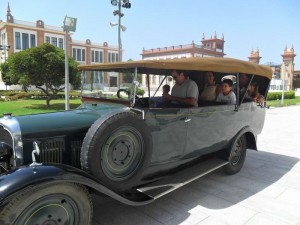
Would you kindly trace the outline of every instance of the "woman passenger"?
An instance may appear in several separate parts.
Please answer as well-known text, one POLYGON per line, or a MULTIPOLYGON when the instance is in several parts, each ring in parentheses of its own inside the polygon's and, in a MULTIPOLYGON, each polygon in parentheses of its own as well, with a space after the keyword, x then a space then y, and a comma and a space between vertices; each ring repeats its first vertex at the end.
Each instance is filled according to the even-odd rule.
POLYGON ((206 83, 204 88, 200 96, 201 101, 202 100, 211 101, 215 101, 216 97, 217 87, 215 83, 215 78, 213 72, 209 71, 210 72, 206 72, 205 76, 206 80, 206 83))
POLYGON ((249 85, 245 98, 247 100, 249 100, 257 102, 261 104, 264 102, 264 98, 261 94, 260 96, 259 89, 259 84, 257 82, 253 82, 249 85))

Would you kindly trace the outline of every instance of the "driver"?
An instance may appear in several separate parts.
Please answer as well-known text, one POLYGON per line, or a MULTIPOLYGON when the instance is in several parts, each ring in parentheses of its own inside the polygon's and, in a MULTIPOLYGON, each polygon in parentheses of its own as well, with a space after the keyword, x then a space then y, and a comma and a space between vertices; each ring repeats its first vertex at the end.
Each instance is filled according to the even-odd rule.
POLYGON ((192 80, 189 79, 187 75, 184 71, 180 71, 174 70, 172 72, 172 76, 175 81, 175 84, 172 89, 171 94, 171 95, 167 93, 163 93, 163 97, 168 100, 172 102, 171 103, 188 106, 192 106, 197 107, 198 105, 198 100, 199 92, 197 84, 192 80))

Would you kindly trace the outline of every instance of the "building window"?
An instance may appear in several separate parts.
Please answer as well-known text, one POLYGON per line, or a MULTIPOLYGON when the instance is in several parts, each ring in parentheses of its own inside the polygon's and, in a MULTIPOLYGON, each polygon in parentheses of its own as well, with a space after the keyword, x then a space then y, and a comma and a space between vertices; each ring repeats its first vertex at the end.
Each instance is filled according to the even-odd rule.
POLYGON ((73 48, 73 59, 76 60, 76 48, 73 48))
POLYGON ((30 37, 31 47, 35 47, 36 45, 36 36, 34 34, 30 34, 30 37))
POLYGON ((77 49, 77 61, 81 61, 81 49, 77 49))
POLYGON ((99 52, 97 51, 95 51, 95 62, 99 62, 99 52))
POLYGON ((103 63, 103 52, 101 51, 92 50, 91 52, 92 62, 101 63, 103 63))
POLYGON ((100 51, 100 63, 103 63, 103 53, 104 52, 100 51))
POLYGON ((108 62, 115 62, 119 61, 119 58, 117 53, 109 52, 108 55, 108 62))
POLYGON ((4 32, 1 36, 3 46, 6 42, 6 36, 4 32))
POLYGON ((57 47, 57 38, 55 37, 51 37, 51 41, 52 45, 55 45, 53 46, 57 47))
POLYGON ((29 38, 28 33, 22 33, 22 49, 24 50, 29 48, 29 38))
POLYGON ((63 38, 59 38, 59 48, 63 49, 63 38))
POLYGON ((110 51, 108 54, 108 62, 112 62, 112 57, 110 51))
POLYGON ((15 48, 20 50, 21 48, 21 41, 20 32, 15 32, 15 48))
POLYGON ((85 61, 85 49, 82 49, 82 61, 85 61))
POLYGON ((46 36, 46 43, 50 43, 50 37, 48 36, 46 36))
POLYGON ((93 50, 92 49, 91 54, 92 62, 95 62, 95 58, 94 55, 95 51, 93 50))

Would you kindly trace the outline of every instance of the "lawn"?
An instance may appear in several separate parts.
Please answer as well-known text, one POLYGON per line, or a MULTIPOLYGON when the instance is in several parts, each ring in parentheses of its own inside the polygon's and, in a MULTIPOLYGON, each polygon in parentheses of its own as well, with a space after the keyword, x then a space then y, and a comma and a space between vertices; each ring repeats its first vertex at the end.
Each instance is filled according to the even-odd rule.
MULTIPOLYGON (((295 99, 284 99, 283 106, 297 105, 300 105, 300 96, 296 96, 295 99)), ((267 101, 267 105, 273 107, 280 107, 282 106, 281 103, 281 99, 277 99, 279 100, 271 101, 267 101)))
MULTIPOLYGON (((45 100, 25 99, 14 101, 0 102, 0 117, 4 114, 2 113, 10 112, 14 115, 36 114, 57 111, 66 109, 65 108, 65 104, 64 99, 57 99, 53 100, 49 103, 52 105, 48 108, 47 108, 45 100)), ((78 107, 81 103, 80 99, 70 99, 70 108, 73 109, 78 107)))

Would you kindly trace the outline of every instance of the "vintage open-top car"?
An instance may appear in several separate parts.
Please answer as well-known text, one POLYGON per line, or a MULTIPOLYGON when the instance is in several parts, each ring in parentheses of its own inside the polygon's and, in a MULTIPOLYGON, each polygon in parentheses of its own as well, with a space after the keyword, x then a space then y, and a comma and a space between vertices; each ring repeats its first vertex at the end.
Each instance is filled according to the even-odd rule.
POLYGON ((20 116, 12 116, 9 112, 0 119, 0 224, 91 224, 92 213, 91 193, 102 193, 127 204, 135 205, 146 204, 207 173, 221 167, 229 174, 234 174, 241 170, 246 156, 246 149, 256 149, 256 139, 263 127, 265 115, 265 103, 261 101, 257 102, 247 96, 247 89, 255 80, 260 96, 266 97, 272 73, 269 67, 234 59, 224 58, 184 58, 186 59, 147 60, 79 66, 82 73, 82 105, 77 109, 60 112, 20 116), (176 104, 161 104, 160 89, 163 84, 175 85, 170 73, 174 70, 184 70, 197 85, 200 93, 205 86, 205 74, 210 71, 214 74, 216 84, 220 84, 224 77, 233 81, 237 102, 232 105, 214 101, 209 101, 199 98, 198 107, 176 104), (246 77, 246 83, 241 86, 240 76, 246 77), (144 91, 144 96, 137 95, 144 91))

